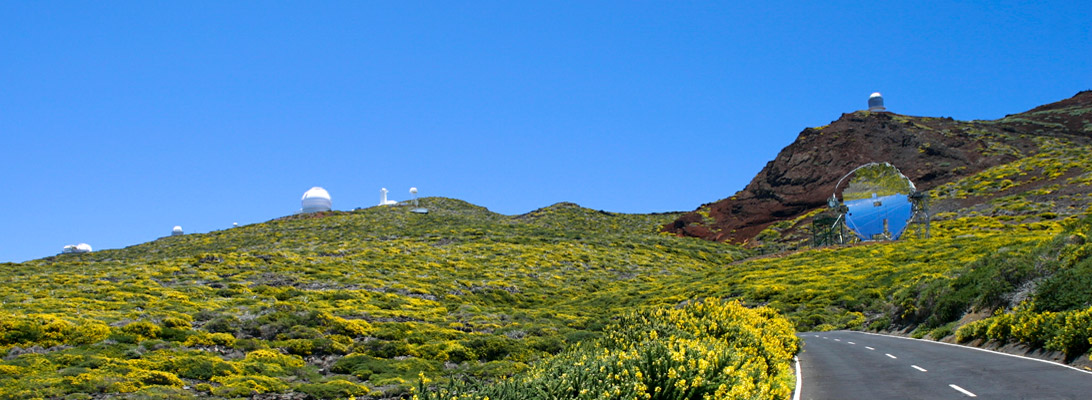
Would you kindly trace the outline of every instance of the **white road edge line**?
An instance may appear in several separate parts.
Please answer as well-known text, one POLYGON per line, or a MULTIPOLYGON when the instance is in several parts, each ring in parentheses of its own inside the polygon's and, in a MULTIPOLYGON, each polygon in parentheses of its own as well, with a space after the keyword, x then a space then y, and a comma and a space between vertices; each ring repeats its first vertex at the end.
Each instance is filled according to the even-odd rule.
POLYGON ((927 370, 916 365, 911 365, 911 367, 922 372, 927 372, 927 370))
POLYGON ((1066 368, 1083 373, 1092 375, 1092 371, 1085 370, 1075 367, 1052 361, 1029 357, 1012 354, 986 349, 943 342, 890 335, 876 333, 857 331, 846 331, 849 332, 858 332, 863 334, 889 337, 908 340, 912 340, 942 345, 951 346, 967 349, 993 353, 1006 356, 1045 363, 1066 368))
POLYGON ((897 357, 891 354, 887 353, 884 354, 888 357, 889 357, 893 359, 897 359, 897 357))
POLYGON ((793 400, 801 400, 802 382, 802 377, 799 359, 798 357, 794 356, 796 377, 796 386, 794 391, 793 400))
POLYGON ((970 397, 977 397, 975 394, 954 384, 949 384, 950 387, 970 397))
POLYGON ((871 350, 876 350, 873 347, 865 346, 866 349, 871 350))

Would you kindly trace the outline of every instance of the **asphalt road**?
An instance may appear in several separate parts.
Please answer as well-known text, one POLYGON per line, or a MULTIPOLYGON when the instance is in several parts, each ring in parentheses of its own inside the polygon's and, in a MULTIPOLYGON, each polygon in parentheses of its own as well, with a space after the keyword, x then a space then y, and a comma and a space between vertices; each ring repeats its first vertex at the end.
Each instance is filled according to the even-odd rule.
POLYGON ((997 399, 1092 399, 1092 374, 1057 364, 936 342, 847 331, 807 332, 798 334, 805 342, 799 358, 801 372, 800 399, 964 399, 968 398, 997 399))

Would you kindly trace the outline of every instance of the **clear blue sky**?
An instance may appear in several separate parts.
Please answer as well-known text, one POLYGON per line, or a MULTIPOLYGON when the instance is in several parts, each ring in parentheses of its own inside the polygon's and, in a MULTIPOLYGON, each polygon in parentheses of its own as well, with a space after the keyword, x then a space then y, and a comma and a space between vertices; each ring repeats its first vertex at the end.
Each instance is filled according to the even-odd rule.
POLYGON ((21 261, 55 254, 66 244, 88 242, 97 249, 126 247, 166 235, 175 224, 197 233, 264 221, 297 212, 301 194, 312 186, 325 186, 340 211, 377 204, 380 187, 390 188, 392 199, 407 199, 409 186, 420 187, 421 195, 460 198, 504 214, 519 214, 564 200, 614 212, 686 211, 736 193, 805 127, 825 125, 843 113, 865 108, 869 93, 881 90, 891 111, 912 115, 992 120, 1092 88, 1092 6, 1083 1, 1014 2, 723 2, 444 2, 45 2, 0 0, 0 180, 8 194, 0 198, 0 261, 21 261))

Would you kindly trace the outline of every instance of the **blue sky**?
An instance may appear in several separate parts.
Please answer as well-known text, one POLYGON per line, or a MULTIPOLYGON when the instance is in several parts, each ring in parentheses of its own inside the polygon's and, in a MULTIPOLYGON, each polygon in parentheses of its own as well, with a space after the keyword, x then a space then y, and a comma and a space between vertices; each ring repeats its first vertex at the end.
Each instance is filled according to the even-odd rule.
POLYGON ((175 224, 197 233, 264 221, 298 211, 300 195, 314 185, 330 190, 335 210, 376 205, 381 187, 389 188, 393 199, 407 199, 410 186, 419 187, 421 196, 456 197, 510 215, 565 201, 619 213, 689 210, 736 193, 805 127, 825 125, 844 113, 864 108, 869 93, 882 91, 891 112, 914 115, 992 120, 1092 88, 1092 8, 1080 1, 1010 2, 812 2, 765 4, 690 2, 232 2, 0 2, 0 179, 9 194, 0 198, 0 261, 20 261, 56 254, 64 244, 87 242, 97 249, 126 247, 166 235, 175 224))

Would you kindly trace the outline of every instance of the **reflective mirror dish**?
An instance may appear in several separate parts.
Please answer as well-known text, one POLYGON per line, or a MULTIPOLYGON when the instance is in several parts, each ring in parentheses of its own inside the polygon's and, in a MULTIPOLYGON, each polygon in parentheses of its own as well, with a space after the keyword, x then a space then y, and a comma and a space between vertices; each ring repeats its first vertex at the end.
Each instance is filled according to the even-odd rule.
POLYGON ((911 181, 890 164, 867 164, 851 172, 851 177, 847 186, 841 193, 842 201, 848 210, 845 215, 846 226, 861 240, 897 240, 905 230, 913 214, 913 209, 909 196, 915 189, 911 181))

